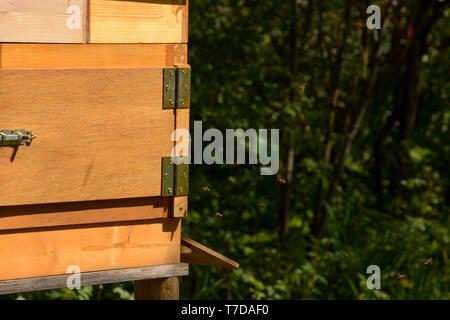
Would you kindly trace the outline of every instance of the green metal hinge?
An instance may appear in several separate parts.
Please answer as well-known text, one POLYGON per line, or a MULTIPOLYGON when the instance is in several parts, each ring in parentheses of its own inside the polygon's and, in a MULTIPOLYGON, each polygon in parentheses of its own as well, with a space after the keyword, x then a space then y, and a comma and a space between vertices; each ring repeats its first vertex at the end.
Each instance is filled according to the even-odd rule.
POLYGON ((4 146, 11 147, 16 147, 21 145, 25 145, 29 146, 34 138, 38 137, 30 130, 20 129, 8 129, 6 130, 0 130, 0 147, 4 146))
POLYGON ((191 79, 191 68, 163 68, 163 109, 184 109, 190 107, 191 79))
POLYGON ((163 157, 162 160, 162 196, 184 196, 188 195, 189 187, 189 164, 185 163, 185 157, 176 157, 172 160, 172 157, 163 157), (173 160, 176 162, 175 164, 173 160))

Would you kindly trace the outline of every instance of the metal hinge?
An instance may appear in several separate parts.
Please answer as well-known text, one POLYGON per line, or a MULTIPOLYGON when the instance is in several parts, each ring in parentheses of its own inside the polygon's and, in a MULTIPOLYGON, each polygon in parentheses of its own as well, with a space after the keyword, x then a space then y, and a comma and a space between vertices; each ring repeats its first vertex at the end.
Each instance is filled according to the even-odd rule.
POLYGON ((190 107, 191 79, 191 68, 163 68, 163 109, 184 109, 190 107))
POLYGON ((188 195, 189 187, 189 164, 185 163, 186 157, 163 157, 162 160, 162 196, 184 196, 188 195))
POLYGON ((3 146, 14 147, 22 145, 26 145, 28 146, 31 144, 32 140, 36 138, 37 136, 33 134, 33 132, 29 130, 21 129, 10 129, 6 130, 0 130, 0 147, 3 146))

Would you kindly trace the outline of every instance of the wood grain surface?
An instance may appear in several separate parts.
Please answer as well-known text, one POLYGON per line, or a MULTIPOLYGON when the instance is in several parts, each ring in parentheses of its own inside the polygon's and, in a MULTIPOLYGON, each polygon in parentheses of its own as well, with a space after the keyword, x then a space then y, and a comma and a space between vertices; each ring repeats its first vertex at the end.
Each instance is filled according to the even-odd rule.
POLYGON ((73 0, 69 1, 65 0, 0 0, 0 42, 28 42, 51 43, 84 43, 86 36, 86 18, 87 0, 73 0), (79 24, 72 23, 74 16, 79 24))
POLYGON ((119 223, 104 225, 95 225, 79 227, 31 229, 18 232, 12 231, 0 231, 0 280, 57 275, 66 274, 69 266, 78 266, 82 272, 86 272, 115 269, 179 263, 180 259, 181 224, 179 219, 158 219, 141 222, 119 223))
POLYGON ((180 251, 181 255, 181 262, 196 265, 210 266, 214 266, 232 268, 239 268, 239 263, 238 263, 207 247, 189 238, 182 236, 181 239, 181 245, 182 247, 180 251))
POLYGON ((134 294, 135 300, 179 300, 179 278, 175 276, 170 277, 162 278, 155 279, 135 281, 135 287, 134 294))
POLYGON ((173 217, 185 218, 187 216, 188 212, 188 197, 186 196, 182 196, 180 197, 174 197, 173 200, 173 217))
POLYGON ((14 44, 10 43, 8 44, 0 44, 0 68, 8 69, 13 68, 121 68, 170 67, 177 63, 187 63, 187 45, 181 44, 14 44))
POLYGON ((172 110, 162 110, 162 70, 156 68, 120 69, 0 69, 0 129, 31 129, 38 136, 29 147, 21 146, 15 153, 12 148, 0 147, 1 182, 0 206, 83 201, 161 196, 161 157, 170 155, 173 145, 170 137, 175 125, 174 114, 172 110))
POLYGON ((183 1, 177 0, 124 1, 108 0, 90 0, 89 39, 89 43, 187 43, 188 39, 188 4, 187 0, 183 1))
POLYGON ((134 221, 174 217, 179 217, 170 213, 173 206, 171 198, 165 197, 153 197, 149 198, 123 199, 64 203, 0 207, 0 231, 7 230, 63 226, 73 226, 87 224, 119 222, 122 221, 134 221))
MULTIPOLYGON (((94 285, 130 281, 144 279, 156 279, 170 277, 177 277, 189 275, 189 265, 185 264, 171 264, 169 265, 163 265, 118 269, 102 271, 86 272, 80 274, 80 278, 81 286, 94 285)), ((5 294, 63 288, 67 288, 67 282, 72 274, 29 278, 0 281, 0 294, 5 294)))

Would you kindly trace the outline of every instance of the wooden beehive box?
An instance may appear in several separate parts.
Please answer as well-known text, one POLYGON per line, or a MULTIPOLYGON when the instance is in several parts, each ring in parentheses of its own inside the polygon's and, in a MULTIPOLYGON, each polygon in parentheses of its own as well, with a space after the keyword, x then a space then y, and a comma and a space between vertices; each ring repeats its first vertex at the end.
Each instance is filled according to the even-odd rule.
MULTIPOLYGON (((77 266, 85 273, 137 268, 161 265, 180 265, 181 221, 187 211, 188 168, 169 164, 168 158, 175 144, 170 135, 177 128, 189 128, 189 83, 190 69, 187 63, 188 1, 166 0, 130 1, 104 0, 0 0, 0 252, 0 253, 0 282, 66 274, 69 266, 77 266)), ((173 275, 186 275, 187 267, 174 268, 173 275)), ((139 279, 138 275, 115 280, 139 279)))

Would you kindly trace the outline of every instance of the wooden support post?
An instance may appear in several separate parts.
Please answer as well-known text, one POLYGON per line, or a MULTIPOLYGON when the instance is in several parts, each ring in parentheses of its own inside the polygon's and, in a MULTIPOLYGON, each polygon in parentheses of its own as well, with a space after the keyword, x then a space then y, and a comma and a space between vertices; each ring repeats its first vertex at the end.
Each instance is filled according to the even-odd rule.
POLYGON ((135 300, 179 300, 179 277, 170 277, 168 278, 157 279, 143 280, 135 281, 135 300))

